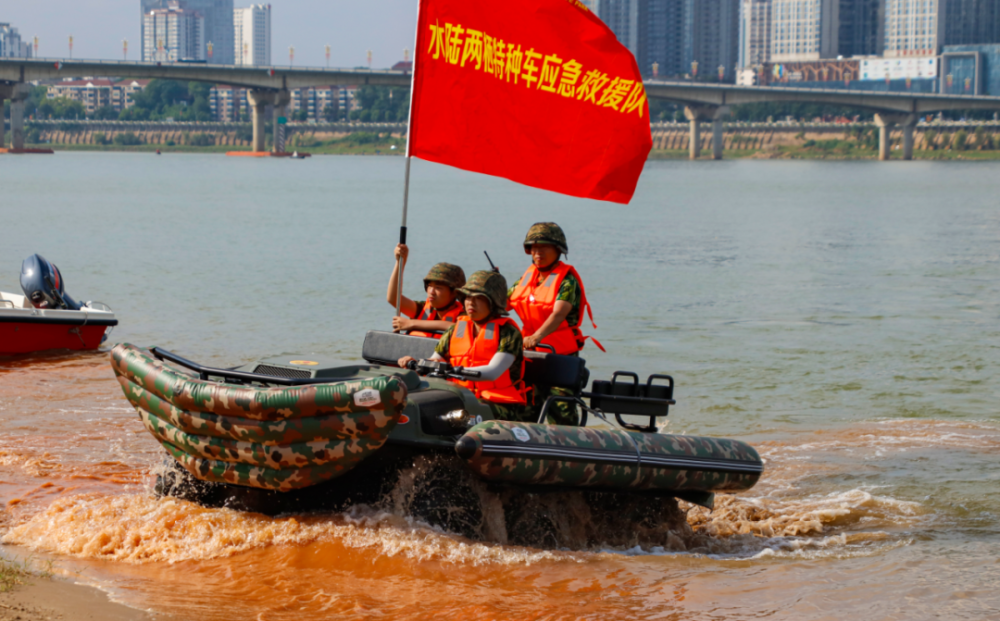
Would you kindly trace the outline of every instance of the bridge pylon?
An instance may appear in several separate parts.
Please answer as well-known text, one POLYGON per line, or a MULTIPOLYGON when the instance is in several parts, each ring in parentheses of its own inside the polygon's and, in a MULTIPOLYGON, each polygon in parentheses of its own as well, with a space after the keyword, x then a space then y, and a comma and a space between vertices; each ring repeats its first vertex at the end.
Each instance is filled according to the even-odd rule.
MULTIPOLYGON (((11 146, 12 151, 24 150, 24 119, 25 103, 30 95, 30 86, 22 83, 12 83, 4 84, 0 83, 0 117, 2 117, 3 106, 4 100, 10 100, 11 146)), ((0 150, 5 146, 5 132, 2 121, 0 121, 0 150)))
POLYGON ((268 89, 250 89, 248 92, 248 98, 251 108, 252 126, 253 130, 252 147, 252 151, 260 153, 265 151, 265 126, 266 122, 265 115, 267 105, 274 105, 276 98, 276 91, 268 89))
POLYGON ((694 160, 700 156, 701 141, 699 123, 704 120, 711 120, 713 127, 713 159, 720 161, 723 157, 723 126, 722 119, 729 114, 729 106, 699 105, 701 106, 686 106, 684 110, 685 117, 689 120, 690 125, 689 142, 689 159, 694 160))
POLYGON ((904 114, 879 112, 874 115, 875 124, 879 127, 879 161, 885 161, 890 159, 891 151, 891 131, 894 126, 898 125, 902 127, 903 135, 903 160, 912 160, 914 144, 914 129, 918 120, 918 116, 914 114, 904 114))
POLYGON ((273 135, 272 152, 277 153, 285 151, 283 134, 284 129, 279 127, 279 118, 283 116, 287 116, 287 107, 291 100, 290 90, 283 89, 274 93, 273 111, 273 135))

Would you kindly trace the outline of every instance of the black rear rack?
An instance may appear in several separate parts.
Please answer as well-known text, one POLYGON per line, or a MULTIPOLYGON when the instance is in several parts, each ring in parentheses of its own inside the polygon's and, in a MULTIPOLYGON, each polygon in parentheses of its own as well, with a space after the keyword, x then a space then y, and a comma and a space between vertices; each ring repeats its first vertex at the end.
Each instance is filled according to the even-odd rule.
POLYGON ((162 348, 152 347, 150 351, 156 359, 165 360, 195 372, 201 380, 207 380, 211 377, 217 377, 241 383, 255 382, 285 386, 294 386, 330 383, 338 381, 338 378, 286 378, 234 370, 230 369, 222 369, 204 366, 184 358, 162 348))
POLYGON ((656 418, 669 415, 669 406, 677 403, 673 398, 674 379, 669 375, 653 374, 648 377, 645 384, 640 384, 638 375, 632 372, 616 371, 613 375, 611 381, 601 380, 594 380, 591 387, 591 392, 581 392, 575 397, 551 395, 542 406, 538 421, 540 423, 545 421, 548 408, 551 403, 561 401, 580 405, 582 410, 580 426, 586 426, 588 411, 602 418, 604 413, 614 414, 616 421, 621 427, 632 430, 651 433, 657 431, 656 418), (625 421, 622 416, 640 416, 649 418, 649 423, 645 425, 625 421), (618 381, 620 377, 632 378, 631 382, 618 381), (590 398, 590 407, 584 403, 582 398, 590 398), (667 383, 655 383, 660 379, 667 383))

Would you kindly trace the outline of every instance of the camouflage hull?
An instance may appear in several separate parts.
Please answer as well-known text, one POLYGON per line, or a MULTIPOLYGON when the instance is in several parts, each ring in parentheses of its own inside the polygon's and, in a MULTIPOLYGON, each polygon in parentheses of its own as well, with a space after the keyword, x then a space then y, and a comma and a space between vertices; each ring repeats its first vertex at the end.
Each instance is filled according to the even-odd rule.
POLYGON ((137 410, 146 428, 188 473, 202 481, 285 492, 309 487, 346 473, 381 448, 396 425, 407 400, 407 388, 397 376, 382 376, 363 380, 292 387, 262 388, 205 381, 175 371, 142 349, 122 343, 111 350, 111 363, 127 399, 137 410))
POLYGON ((475 426, 458 440, 455 451, 484 480, 526 485, 613 489, 648 492, 739 492, 750 488, 757 482, 764 469, 758 453, 747 444, 735 440, 677 435, 631 432, 618 429, 602 429, 497 421, 488 421, 475 426))

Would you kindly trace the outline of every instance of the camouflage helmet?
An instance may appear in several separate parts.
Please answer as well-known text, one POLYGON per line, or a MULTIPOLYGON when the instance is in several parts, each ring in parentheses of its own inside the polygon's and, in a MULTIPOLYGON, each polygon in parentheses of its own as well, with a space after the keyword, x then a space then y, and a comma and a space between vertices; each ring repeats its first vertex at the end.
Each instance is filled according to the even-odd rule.
POLYGON ((505 278, 498 272, 482 270, 473 273, 464 287, 460 288, 458 292, 467 296, 482 295, 490 301, 493 315, 506 315, 507 297, 508 288, 505 278))
POLYGON ((461 267, 451 264, 442 262, 437 264, 432 267, 423 281, 425 289, 425 291, 431 281, 441 282, 456 290, 462 287, 466 282, 465 274, 461 267))
POLYGON ((564 254, 568 254, 568 246, 564 232, 556 223, 550 222, 534 223, 526 235, 524 242, 525 253, 530 254, 532 245, 536 243, 542 243, 554 245, 564 254))

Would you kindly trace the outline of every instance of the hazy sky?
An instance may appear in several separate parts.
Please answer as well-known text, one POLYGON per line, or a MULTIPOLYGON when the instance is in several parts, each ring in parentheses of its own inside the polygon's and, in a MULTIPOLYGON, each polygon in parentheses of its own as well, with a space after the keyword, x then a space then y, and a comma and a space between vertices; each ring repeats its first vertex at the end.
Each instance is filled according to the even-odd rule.
MULTIPOLYGON (((417 0, 272 0, 272 63, 288 65, 288 47, 295 46, 295 66, 325 66, 324 46, 331 45, 331 67, 350 67, 366 65, 366 50, 373 51, 373 68, 388 67, 402 59, 403 50, 413 48, 417 0)), ((79 59, 122 59, 122 39, 128 39, 128 60, 141 60, 140 0, 0 0, 0 22, 10 22, 26 41, 39 36, 39 57, 67 57, 69 35, 74 37, 73 57, 79 59)), ((264 1, 235 0, 234 7, 245 7, 264 1)))

